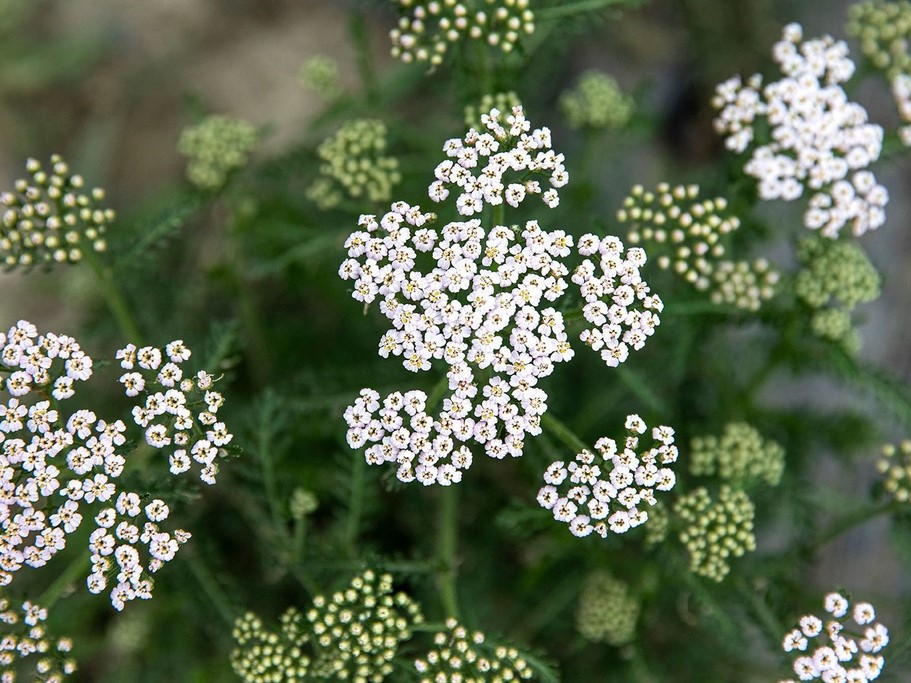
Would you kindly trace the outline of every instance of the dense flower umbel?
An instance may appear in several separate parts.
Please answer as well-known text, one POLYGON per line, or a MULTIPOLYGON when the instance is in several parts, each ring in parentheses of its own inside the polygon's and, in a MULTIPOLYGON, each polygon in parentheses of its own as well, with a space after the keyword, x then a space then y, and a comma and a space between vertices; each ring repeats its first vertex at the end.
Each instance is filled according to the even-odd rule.
POLYGON ((346 590, 337 592, 328 598, 317 596, 306 616, 312 632, 312 642, 316 654, 312 667, 314 676, 350 681, 354 683, 380 683, 394 670, 391 664, 401 643, 411 638, 413 626, 424 622, 419 606, 405 593, 393 593, 392 578, 389 574, 378 575, 369 569, 363 575, 355 577, 346 590))
MULTIPOLYGON (((864 683, 878 678, 886 661, 880 653, 890 642, 887 627, 875 622, 875 612, 872 604, 861 602, 855 603, 852 609, 848 599, 840 593, 829 593, 824 600, 825 616, 805 615, 799 621, 799 626, 784 636, 782 647, 785 652, 797 654, 792 668, 800 681, 821 680, 825 682, 864 683)), ((794 679, 786 679, 778 683, 795 683, 794 679)))
POLYGON ((504 204, 517 208, 527 197, 540 195, 546 205, 553 208, 559 204, 558 189, 568 184, 569 176, 564 165, 564 156, 553 151, 551 144, 551 131, 546 126, 532 130, 521 105, 515 105, 507 116, 496 108, 481 116, 482 128, 471 128, 463 139, 455 138, 448 140, 443 147, 448 159, 438 164, 434 172, 436 180, 429 187, 429 196, 435 203, 448 199, 451 189, 457 190, 456 208, 461 215, 470 216, 482 212, 484 205, 497 206, 504 204), (542 191, 541 184, 535 177, 547 177, 550 189, 542 191))
POLYGON ((332 136, 319 145, 317 151, 323 163, 320 168, 321 176, 308 191, 308 196, 324 209, 334 207, 342 198, 336 187, 341 187, 345 194, 354 199, 365 198, 373 202, 386 202, 391 198, 393 188, 401 179, 398 161, 395 157, 383 156, 387 145, 385 124, 381 121, 370 119, 358 119, 346 123, 332 136))
POLYGON ((571 128, 609 129, 622 128, 629 120, 633 111, 633 100, 622 91, 613 77, 605 73, 593 70, 584 72, 579 78, 574 89, 565 92, 560 96, 559 104, 571 128))
POLYGON ((883 484, 885 491, 897 501, 901 503, 907 503, 911 498, 911 440, 905 440, 897 445, 893 444, 885 444, 882 448, 882 456, 877 462, 876 468, 883 476, 884 480, 883 484))
POLYGON ((654 491, 669 491, 677 481, 674 472, 666 466, 676 461, 678 454, 674 441, 674 430, 663 425, 652 429, 653 446, 646 451, 640 443, 640 437, 648 428, 638 415, 629 415, 626 422, 627 436, 621 445, 607 437, 599 439, 595 446, 600 458, 586 450, 576 455, 575 459, 567 465, 561 461, 554 462, 544 473, 545 485, 538 492, 538 503, 546 509, 551 510, 555 519, 568 524, 571 532, 578 537, 588 536, 593 530, 605 539, 609 532, 623 533, 646 522, 649 517, 645 508, 656 504, 654 491))
POLYGON ((505 683, 509 681, 530 680, 534 672, 516 649, 500 645, 495 646, 487 644, 485 635, 479 631, 470 632, 453 618, 446 621, 446 630, 438 633, 434 639, 435 647, 415 662, 415 667, 420 676, 420 683, 505 683))
MULTIPOLYGON (((121 451, 128 431, 123 421, 105 421, 90 410, 66 410, 61 403, 75 394, 75 383, 91 378, 93 362, 72 338, 51 334, 39 335, 34 326, 22 320, 5 335, 0 334, 0 373, 7 374, 6 387, 11 396, 0 409, 0 583, 7 586, 23 566, 42 567, 66 545, 68 536, 79 528, 85 515, 93 515, 96 528, 89 537, 92 570, 86 582, 91 593, 100 593, 112 582, 111 601, 120 610, 128 600, 151 597, 151 575, 172 559, 190 534, 182 530, 167 531, 162 527, 171 510, 163 500, 120 489, 117 482, 127 462, 121 451)), ((231 439, 222 423, 215 422, 214 413, 222 398, 209 390, 204 400, 196 400, 212 418, 205 431, 186 412, 187 395, 212 383, 206 372, 193 379, 181 378, 179 366, 191 353, 179 340, 164 347, 168 362, 161 366, 162 351, 151 347, 121 351, 118 355, 127 368, 137 362, 140 371, 124 381, 129 396, 138 396, 141 404, 134 409, 134 418, 146 428, 146 442, 155 447, 176 446, 171 462, 171 472, 178 475, 190 468, 190 457, 176 458, 184 446, 202 467, 201 479, 214 482, 214 461, 218 447, 231 439), (167 391, 150 393, 155 384, 167 391)))
POLYGON ((612 236, 601 238, 592 234, 586 234, 579 238, 578 251, 582 256, 595 258, 598 264, 587 258, 575 269, 571 281, 579 286, 584 301, 583 318, 594 326, 583 330, 579 338, 593 350, 599 352, 603 361, 610 367, 615 367, 626 360, 630 350, 641 350, 660 322, 658 315, 663 309, 663 303, 658 295, 652 294, 649 285, 641 278, 640 269, 646 262, 645 251, 637 246, 625 251, 619 238, 612 236))
POLYGON ((726 258, 725 237, 740 227, 740 220, 730 212, 725 198, 701 199, 698 185, 674 186, 661 182, 654 192, 645 190, 641 185, 634 186, 617 215, 619 221, 630 225, 627 240, 634 245, 644 244, 655 263, 664 270, 671 270, 698 290, 708 292, 712 302, 757 311, 762 302, 773 297, 779 275, 764 258, 750 261, 734 261, 726 258))
POLYGON ((690 571, 716 581, 722 581, 730 570, 729 560, 755 550, 755 537, 753 533, 754 505, 745 492, 723 485, 714 501, 706 488, 701 487, 679 498, 673 510, 682 524, 679 538, 690 553, 690 571))
POLYGON ((725 425, 722 434, 718 436, 711 435, 694 438, 691 443, 689 458, 691 472, 696 475, 709 476, 714 475, 735 485, 742 486, 761 480, 774 487, 780 482, 784 467, 785 452, 783 447, 775 441, 764 440, 759 432, 749 424, 741 422, 733 422, 725 425))
POLYGON ((308 679, 311 659, 305 652, 310 635, 305 629, 302 615, 295 608, 290 608, 280 617, 280 627, 278 633, 268 630, 258 616, 249 612, 235 621, 232 635, 237 646, 231 653, 230 660, 235 673, 246 683, 302 683, 308 679))
POLYGON ((47 610, 38 605, 26 601, 18 608, 12 607, 9 599, 3 596, 0 600, 0 661, 0 679, 5 683, 19 680, 40 681, 44 683, 59 683, 76 670, 76 662, 68 656, 72 648, 71 639, 50 637, 43 623, 48 617, 47 610))
POLYGON ((317 679, 342 680, 357 683, 379 683, 392 673, 392 660, 396 657, 400 644, 411 637, 413 627, 424 622, 418 605, 404 593, 393 593, 391 575, 379 575, 369 570, 353 579, 347 589, 334 593, 331 597, 316 596, 305 620, 294 608, 290 609, 281 617, 279 633, 270 631, 255 614, 249 613, 236 621, 233 634, 237 647, 232 651, 231 660, 234 670, 247 683, 292 682, 317 679))
POLYGON ((191 183, 205 190, 216 190, 224 184, 230 172, 247 164, 248 155, 256 143, 257 135, 255 128, 246 122, 221 115, 211 115, 195 125, 188 127, 182 132, 177 147, 178 151, 188 157, 187 177, 191 183))
POLYGON ((829 238, 836 238, 845 227, 857 236, 884 224, 888 192, 866 168, 880 157, 883 131, 880 126, 869 123, 863 106, 850 101, 840 84, 851 78, 855 67, 849 58, 847 45, 828 36, 802 42, 802 28, 795 23, 784 28, 783 39, 774 46, 773 55, 785 78, 761 88, 762 76, 754 75, 746 85, 737 76, 719 85, 713 104, 719 111, 715 128, 726 137, 727 149, 742 153, 753 143, 758 119, 765 119, 771 129, 771 140, 755 147, 743 170, 759 181, 758 189, 761 199, 795 200, 807 190, 812 193, 804 217, 804 226, 829 238))
POLYGON ((848 9, 848 17, 847 28, 849 33, 857 37, 864 57, 876 68, 882 70, 891 79, 901 74, 911 74, 911 54, 908 43, 911 38, 911 3, 906 0, 867 0, 852 4, 848 9))
POLYGON ((632 593, 628 585, 603 570, 591 574, 586 578, 580 594, 576 616, 576 627, 580 634, 588 640, 595 642, 604 642, 614 646, 620 646, 633 641, 641 606, 639 599, 632 593))
POLYGON ((812 331, 819 336, 841 344, 849 350, 856 350, 859 343, 851 326, 850 312, 859 304, 873 301, 879 296, 881 281, 879 274, 861 247, 852 242, 824 240, 814 237, 802 240, 798 246, 798 257, 802 266, 794 281, 795 291, 800 300, 813 310, 810 322, 812 331))
POLYGON ((81 175, 71 175, 68 166, 59 155, 52 155, 50 171, 45 171, 39 161, 30 158, 25 165, 30 178, 16 180, 13 191, 0 194, 3 216, 0 231, 0 260, 6 269, 22 266, 80 261, 86 249, 102 253, 106 248, 105 233, 108 225, 115 219, 114 210, 100 206, 106 195, 102 188, 86 189, 81 175))
POLYGON ((389 32, 393 45, 391 54, 405 62, 426 62, 433 66, 441 65, 450 46, 464 39, 482 42, 506 52, 512 51, 522 35, 534 33, 534 15, 529 6, 529 0, 433 0, 421 2, 414 0, 397 0, 398 5, 409 14, 401 17, 396 28, 389 32))

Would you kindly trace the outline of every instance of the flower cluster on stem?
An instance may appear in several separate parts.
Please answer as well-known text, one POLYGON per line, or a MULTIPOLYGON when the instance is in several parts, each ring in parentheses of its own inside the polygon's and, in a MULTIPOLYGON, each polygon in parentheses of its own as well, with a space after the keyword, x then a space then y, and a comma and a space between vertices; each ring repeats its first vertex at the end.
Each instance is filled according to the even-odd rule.
POLYGON ((73 644, 69 638, 52 638, 44 624, 48 616, 48 610, 27 600, 17 609, 7 597, 0 597, 0 637, 0 680, 13 682, 20 676, 24 679, 45 683, 58 683, 76 671, 76 664, 70 655, 73 644))

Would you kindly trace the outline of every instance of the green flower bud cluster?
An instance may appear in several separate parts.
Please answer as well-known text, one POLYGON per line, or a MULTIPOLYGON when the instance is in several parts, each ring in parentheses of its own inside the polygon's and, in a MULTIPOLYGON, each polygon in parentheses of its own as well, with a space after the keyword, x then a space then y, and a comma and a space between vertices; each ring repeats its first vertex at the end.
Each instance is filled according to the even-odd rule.
POLYGON ((450 46, 465 38, 475 41, 481 41, 506 53, 513 51, 522 34, 534 33, 534 14, 529 5, 529 0, 435 0, 428 2, 418 2, 414 0, 397 0, 399 7, 409 13, 401 17, 396 28, 389 32, 393 46, 390 53, 404 62, 425 62, 433 66, 441 65, 450 46))
POLYGON ((583 73, 579 78, 574 89, 567 91, 560 96, 559 104, 571 128, 618 129, 626 125, 633 113, 633 100, 621 90, 615 79, 607 73, 591 70, 583 73))
POLYGON ((351 198, 359 199, 365 196, 372 202, 387 202, 391 198, 394 187, 401 179, 397 158, 383 155, 387 146, 387 129, 380 120, 358 119, 346 123, 332 136, 321 143, 316 151, 323 162, 320 169, 322 177, 313 184, 308 192, 308 197, 323 209, 333 208, 341 201, 341 196, 336 187, 340 186, 351 198))
POLYGON ((850 313, 858 304, 872 301, 879 296, 881 284, 880 275, 861 248, 853 242, 831 240, 813 236, 800 241, 797 252, 802 267, 794 281, 795 292, 801 301, 814 310, 810 322, 814 334, 842 345, 849 350, 855 350, 859 344, 851 324, 850 313))
POLYGON ((318 55, 308 60, 302 65, 298 75, 298 79, 303 87, 311 89, 327 99, 333 99, 339 95, 342 89, 339 78, 339 70, 337 61, 328 56, 318 55))
POLYGON ((435 648, 426 653, 424 657, 415 661, 415 667, 420 676, 420 683, 504 683, 508 681, 527 680, 532 678, 533 673, 530 667, 515 648, 500 645, 494 646, 485 643, 486 637, 481 631, 470 632, 453 618, 446 621, 446 630, 438 632, 434 639, 435 648))
POLYGON ((694 438, 691 443, 690 458, 690 470, 694 475, 709 476, 715 475, 737 486, 742 486, 761 480, 772 486, 776 486, 780 482, 784 467, 785 449, 775 441, 764 440, 758 431, 749 424, 741 422, 733 422, 725 425, 723 432, 720 436, 711 435, 694 438))
POLYGON ((639 600, 632 593, 628 585, 618 580, 607 572, 599 571, 591 574, 585 579, 580 596, 576 616, 577 631, 586 639, 595 642, 604 642, 614 646, 621 646, 634 640, 636 627, 641 607, 639 600))
POLYGON ((308 634, 303 628, 303 618, 299 611, 291 607, 280 617, 280 629, 278 633, 268 630, 257 615, 249 613, 236 620, 232 634, 237 646, 230 655, 231 665, 237 675, 246 683, 293 683, 306 681, 311 660, 304 652, 308 639, 308 634))
POLYGON ((654 192, 645 190, 641 185, 634 186, 616 216, 620 223, 629 224, 628 242, 635 245, 643 244, 651 259, 662 269, 672 271, 699 291, 708 292, 713 303, 730 305, 747 310, 758 310, 762 302, 772 297, 780 275, 763 258, 751 262, 725 259, 724 237, 740 227, 740 220, 729 212, 725 198, 700 199, 698 185, 672 187, 666 183, 660 183, 654 192))
POLYGON ((495 108, 502 112, 511 112, 514 106, 521 106, 521 102, 517 94, 513 91, 507 91, 491 94, 485 94, 482 98, 478 106, 472 105, 466 105, 464 112, 464 120, 467 128, 473 128, 477 130, 481 130, 483 126, 481 116, 488 113, 495 108))
POLYGON ((289 503, 289 508, 292 518, 296 520, 301 520, 314 512, 318 507, 319 502, 316 496, 309 490, 298 487, 292 493, 289 503))
POLYGON ((13 192, 0 193, 0 204, 3 208, 3 224, 0 230, 0 259, 7 270, 15 267, 80 261, 86 248, 101 253, 108 247, 104 236, 108 225, 115 219, 114 210, 100 206, 106 195, 102 188, 86 189, 81 175, 70 175, 69 167, 59 155, 52 155, 50 171, 45 171, 38 160, 28 159, 25 166, 30 178, 15 180, 13 192))
POLYGON ((419 607, 406 593, 392 593, 392 576, 388 574, 379 575, 369 570, 354 578, 346 590, 334 593, 331 597, 317 596, 306 616, 313 634, 311 641, 315 654, 311 674, 318 678, 335 678, 356 683, 378 683, 393 671, 391 662, 398 652, 399 644, 412 636, 412 626, 422 623, 423 618, 419 607))
POLYGON ((675 505, 675 512, 684 526, 679 535, 680 540, 686 547, 690 556, 689 568, 692 572, 716 581, 722 581, 730 570, 729 560, 755 550, 755 537, 753 533, 753 524, 755 509, 753 503, 744 491, 723 484, 719 491, 717 499, 712 499, 706 487, 701 487, 678 499, 675 505))
POLYGON ((220 188, 225 182, 230 172, 243 166, 247 163, 249 155, 257 140, 257 130, 248 123, 221 115, 210 115, 196 125, 188 127, 182 132, 178 142, 177 148, 180 153, 188 157, 187 177, 191 183, 204 190, 214 190, 220 188))
POLYGON ((911 73, 911 56, 908 42, 911 37, 911 2, 904 0, 889 2, 882 0, 868 0, 852 5, 848 11, 847 31, 859 40, 862 52, 867 60, 876 68, 885 72, 890 79, 902 74, 911 73))
POLYGON ((655 505, 649 510, 649 519, 648 524, 644 525, 645 533, 644 541, 647 548, 652 548, 660 544, 666 539, 669 532, 671 519, 670 514, 667 508, 661 501, 657 501, 655 505))
POLYGON ((911 499, 911 440, 904 440, 899 445, 889 444, 884 445, 882 449, 882 456, 877 463, 877 469, 884 477, 884 488, 897 502, 906 503, 911 499))
POLYGON ((47 619, 47 610, 29 602, 23 603, 20 609, 12 608, 9 599, 0 597, 0 623, 3 627, 0 631, 0 681, 25 680, 58 683, 76 671, 76 663, 68 654, 72 648, 72 641, 68 638, 51 638, 42 622, 47 619))

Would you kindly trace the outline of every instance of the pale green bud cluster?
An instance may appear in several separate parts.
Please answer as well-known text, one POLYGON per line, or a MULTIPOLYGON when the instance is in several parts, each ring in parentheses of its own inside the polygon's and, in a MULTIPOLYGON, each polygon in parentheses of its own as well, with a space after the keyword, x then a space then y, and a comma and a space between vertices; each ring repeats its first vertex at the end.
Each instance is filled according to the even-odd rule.
POLYGON ((249 612, 236 620, 232 634, 237 646, 230 655, 231 665, 237 675, 246 683, 294 683, 306 681, 311 660, 304 651, 309 638, 303 627, 302 615, 295 608, 290 608, 280 617, 280 628, 277 633, 267 629, 257 615, 249 612))
POLYGON ((611 75, 599 71, 591 70, 583 73, 579 78, 574 89, 564 92, 559 99, 559 105, 570 127, 576 129, 586 128, 597 129, 619 129, 626 125, 633 113, 633 100, 621 90, 615 79, 611 75))
POLYGON ((859 344, 851 324, 850 312, 859 304, 872 301, 879 296, 881 284, 880 275, 861 248, 856 243, 845 241, 835 241, 811 236, 800 241, 797 253, 802 266, 794 281, 795 292, 801 301, 814 310, 810 322, 814 334, 842 345, 849 350, 855 350, 859 344))
POLYGON ((446 630, 438 632, 434 639, 435 647, 414 663, 420 677, 420 683, 505 683, 509 681, 527 680, 532 678, 533 673, 529 665, 515 648, 499 645, 494 646, 486 643, 485 635, 479 631, 470 632, 451 617, 446 623, 446 630))
POLYGON ((411 637, 413 625, 423 623, 423 618, 419 607, 406 593, 392 593, 392 577, 388 574, 379 575, 369 570, 360 576, 354 578, 346 590, 334 593, 331 597, 317 596, 306 616, 313 634, 311 640, 315 654, 311 673, 314 677, 338 679, 358 683, 379 683, 394 670, 391 662, 398 652, 399 644, 411 637))
POLYGON ((28 159, 25 166, 30 178, 15 180, 14 191, 0 194, 3 215, 0 236, 0 258, 5 269, 57 263, 75 263, 81 260, 86 249, 98 252, 105 251, 107 244, 104 236, 108 225, 115 219, 115 211, 100 206, 106 195, 102 188, 86 189, 81 175, 71 175, 69 167, 59 155, 52 155, 50 171, 45 171, 40 162, 34 159, 28 159))
POLYGON ((76 662, 68 655, 72 649, 72 641, 68 638, 51 638, 42 622, 47 619, 47 610, 29 602, 23 603, 19 609, 13 608, 7 598, 1 598, 0 606, 0 681, 26 680, 47 683, 58 683, 76 671, 76 662))
POLYGON ((709 476, 715 475, 737 486, 744 486, 759 480, 775 487, 780 482, 784 467, 785 452, 783 447, 775 441, 763 439, 760 433, 751 425, 741 422, 733 422, 726 424, 720 436, 711 435, 694 438, 691 443, 690 458, 690 470, 694 475, 709 476))
POLYGON ((481 119, 481 115, 488 114, 492 109, 496 109, 502 112, 511 112, 515 106, 521 106, 521 102, 517 94, 513 91, 507 91, 491 94, 486 94, 482 97, 479 105, 466 105, 464 112, 464 120, 467 128, 471 129, 482 130, 484 125, 481 119))
POLYGON ((314 512, 318 507, 319 502, 315 494, 308 490, 298 487, 293 491, 289 501, 289 508, 292 518, 296 520, 301 520, 314 512))
POLYGON ((595 642, 604 642, 614 646, 621 646, 634 640, 636 627, 641 607, 640 602, 627 585, 603 570, 591 574, 586 578, 582 588, 576 613, 576 625, 579 632, 585 639, 595 642))
POLYGON ((644 540, 646 547, 652 548, 664 542, 669 532, 671 518, 668 509, 661 501, 657 501, 655 505, 650 508, 648 524, 643 525, 645 532, 645 536, 644 540))
POLYGON ((507 53, 512 51, 523 34, 534 33, 534 14, 530 7, 529 0, 432 0, 428 2, 419 2, 415 0, 396 0, 399 7, 409 14, 401 17, 396 28, 389 32, 393 46, 390 53, 404 62, 424 62, 434 66, 441 65, 450 46, 464 39, 483 43, 507 53))
POLYGON ((683 526, 679 538, 688 550, 690 557, 689 569, 694 573, 719 582, 723 580, 730 570, 729 560, 754 550, 756 546, 753 525, 755 510, 753 503, 744 491, 723 484, 719 491, 717 499, 712 499, 706 487, 701 487, 678 499, 674 508, 683 526))
POLYGON ((328 56, 318 55, 308 60, 302 65, 298 75, 299 81, 303 87, 310 89, 327 99, 333 99, 339 95, 342 89, 339 78, 339 69, 337 61, 328 56))
POLYGON ((882 449, 882 456, 877 463, 877 469, 883 476, 883 487, 897 502, 906 503, 911 499, 911 440, 904 440, 899 445, 885 444, 882 449))
POLYGON ((308 192, 308 198, 323 209, 330 209, 341 201, 341 193, 335 188, 340 187, 347 195, 354 199, 366 198, 374 202, 387 202, 391 198, 394 187, 401 179, 398 160, 390 156, 383 156, 387 146, 387 129, 381 121, 369 119, 358 119, 346 123, 332 136, 321 143, 316 151, 323 163, 320 168, 322 177, 313 184, 308 192))
POLYGON ((221 115, 210 115, 197 124, 184 129, 179 139, 177 148, 180 153, 188 157, 187 178, 191 183, 204 190, 214 190, 223 186, 229 174, 247 163, 249 155, 257 140, 257 130, 248 123, 221 115))
POLYGON ((885 72, 890 79, 900 74, 911 73, 911 56, 908 42, 911 37, 911 2, 904 0, 889 2, 882 0, 869 0, 852 5, 849 9, 847 31, 859 40, 862 52, 867 60, 876 68, 885 72))
POLYGON ((763 302, 773 296, 779 275, 764 258, 750 262, 727 260, 724 238, 740 227, 740 220, 728 210, 727 200, 723 198, 701 199, 698 185, 680 185, 673 187, 666 183, 660 183, 654 192, 645 190, 641 185, 634 186, 617 215, 618 222, 630 225, 627 239, 630 244, 645 246, 651 260, 663 269, 672 271, 699 291, 707 292, 714 303, 730 305, 747 310, 758 310, 763 302))

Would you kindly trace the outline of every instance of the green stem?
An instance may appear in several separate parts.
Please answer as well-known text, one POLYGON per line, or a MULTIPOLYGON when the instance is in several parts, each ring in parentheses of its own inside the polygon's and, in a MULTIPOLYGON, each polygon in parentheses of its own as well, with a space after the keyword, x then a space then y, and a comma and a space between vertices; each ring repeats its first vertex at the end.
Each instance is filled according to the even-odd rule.
POLYGON ((217 613, 229 627, 233 626, 235 619, 235 611, 231 606, 228 598, 218 585, 214 577, 205 565, 195 554, 189 553, 185 559, 188 567, 202 589, 203 593, 209 598, 217 613))
POLYGON ((876 506, 868 507, 850 512, 835 521, 824 531, 815 537, 811 543, 804 546, 802 550, 812 552, 852 529, 876 518, 897 511, 900 507, 894 502, 890 502, 876 506))
POLYGON ((440 568, 438 580, 442 604, 447 617, 459 618, 456 582, 457 571, 456 560, 458 537, 457 503, 457 487, 451 485, 443 488, 440 492, 440 501, 438 535, 438 557, 440 568))
POLYGON ((87 574, 91 567, 91 564, 89 556, 81 552, 79 556, 73 560, 70 564, 41 595, 36 602, 44 608, 50 611, 67 588, 83 574, 87 574))
POLYGON ((783 625, 760 594, 755 589, 751 589, 743 579, 737 580, 737 587, 748 603, 761 624, 768 639, 771 644, 777 648, 786 630, 783 625))
POLYGON ((357 542, 364 505, 366 460, 359 453, 353 452, 354 459, 355 459, 352 472, 345 531, 345 544, 352 558, 357 555, 357 542))
POLYGON ((541 418, 541 425, 545 429, 575 452, 579 453, 584 450, 589 450, 588 445, 564 424, 549 412, 545 412, 541 418))
POLYGON ((102 264, 96 257, 89 247, 83 250, 83 258, 93 271, 100 286, 106 302, 127 341, 137 344, 141 344, 142 336, 126 302, 113 280, 113 273, 111 268, 102 264))
POLYGON ((493 226, 503 225, 505 218, 505 209, 503 204, 492 206, 492 222, 493 226))
POLYGON ((639 0, 579 0, 575 2, 564 3, 560 5, 541 9, 536 11, 536 17, 541 20, 548 20, 572 15, 583 12, 595 11, 618 5, 639 5, 639 0))

